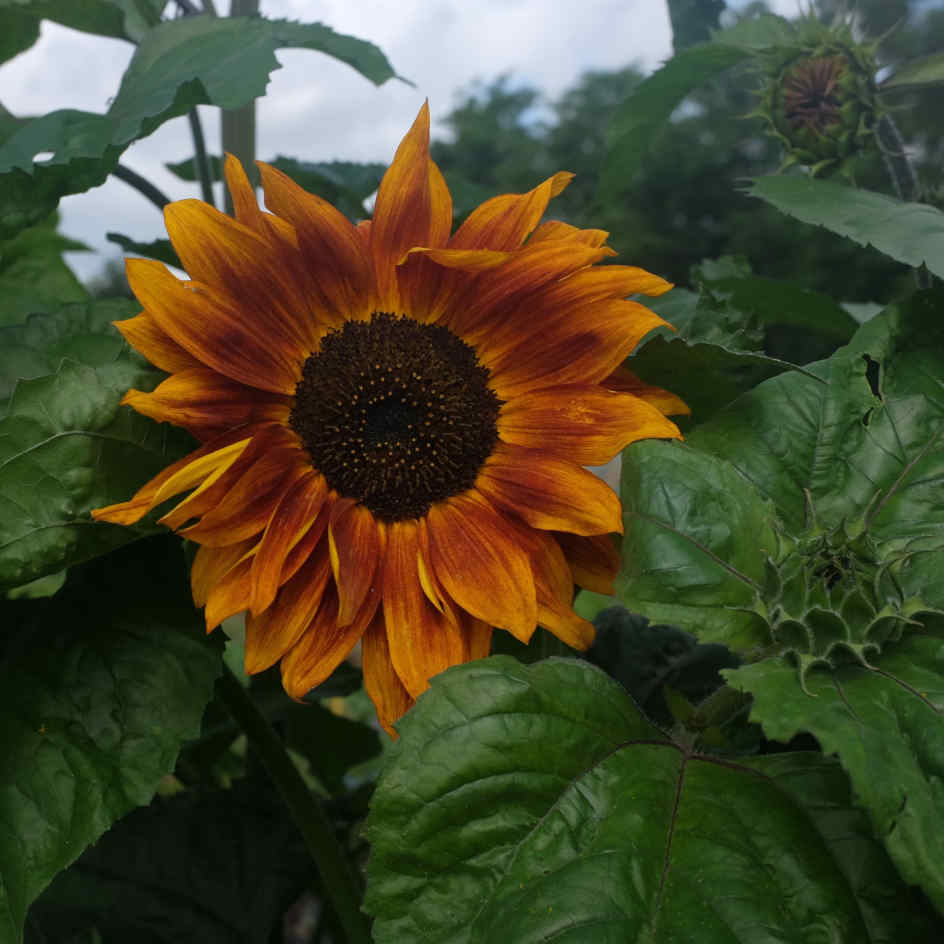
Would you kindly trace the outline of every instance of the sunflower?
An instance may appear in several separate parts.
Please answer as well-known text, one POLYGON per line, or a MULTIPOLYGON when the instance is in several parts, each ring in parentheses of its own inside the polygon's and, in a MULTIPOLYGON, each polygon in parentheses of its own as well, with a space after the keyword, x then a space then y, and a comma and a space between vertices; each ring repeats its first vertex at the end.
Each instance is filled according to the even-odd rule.
POLYGON ((271 166, 259 164, 268 211, 262 211, 238 161, 228 156, 224 170, 235 208, 235 220, 196 200, 176 201, 165 210, 168 234, 191 280, 182 282, 157 261, 129 259, 126 273, 144 312, 116 325, 131 345, 170 376, 151 393, 130 390, 122 401, 144 415, 187 428, 202 445, 157 476, 128 501, 93 511, 95 519, 127 525, 173 498, 178 502, 158 520, 199 545, 191 572, 192 593, 210 632, 228 617, 246 610, 246 672, 257 673, 280 662, 284 689, 298 699, 324 680, 361 640, 364 682, 387 731, 444 668, 487 655, 494 626, 527 643, 539 623, 577 650, 589 646, 594 629, 571 609, 574 584, 608 593, 619 562, 609 533, 621 530, 621 504, 609 487, 582 466, 604 464, 632 440, 680 435, 666 414, 687 411, 676 397, 642 383, 619 365, 661 318, 626 295, 663 293, 670 284, 636 267, 594 264, 611 255, 604 233, 540 219, 573 175, 559 172, 526 194, 501 195, 480 205, 452 235, 452 200, 441 173, 429 156, 429 113, 425 104, 379 186, 372 220, 355 224, 271 166))

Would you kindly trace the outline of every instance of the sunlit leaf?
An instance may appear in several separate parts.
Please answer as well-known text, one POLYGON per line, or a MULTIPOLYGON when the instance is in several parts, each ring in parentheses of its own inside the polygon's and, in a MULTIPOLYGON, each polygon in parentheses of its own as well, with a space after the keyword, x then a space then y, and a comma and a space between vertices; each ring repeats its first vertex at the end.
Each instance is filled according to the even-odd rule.
POLYGON ((900 262, 916 267, 924 265, 937 276, 944 277, 944 212, 928 204, 906 203, 889 196, 848 186, 835 181, 799 176, 776 175, 754 179, 746 192, 771 204, 779 210, 804 222, 820 226, 865 246, 873 246, 881 252, 900 262))
POLYGON ((649 723, 616 683, 584 663, 554 659, 524 667, 508 657, 494 657, 442 673, 405 719, 373 799, 367 830, 372 843, 366 909, 375 916, 373 931, 377 944, 421 940, 434 944, 528 944, 551 940, 579 944, 631 941, 734 944, 755 939, 759 926, 772 941, 852 943, 935 940, 933 918, 898 877, 851 803, 847 784, 832 764, 812 754, 734 762, 686 752, 649 723))
POLYGON ((47 601, 0 601, 4 633, 0 638, 0 743, 4 760, 0 775, 0 941, 18 942, 27 907, 57 872, 72 862, 117 819, 138 805, 148 804, 161 778, 172 770, 181 743, 199 733, 200 719, 220 666, 219 656, 203 637, 200 617, 192 607, 179 542, 172 538, 155 540, 73 571, 63 592, 47 601))

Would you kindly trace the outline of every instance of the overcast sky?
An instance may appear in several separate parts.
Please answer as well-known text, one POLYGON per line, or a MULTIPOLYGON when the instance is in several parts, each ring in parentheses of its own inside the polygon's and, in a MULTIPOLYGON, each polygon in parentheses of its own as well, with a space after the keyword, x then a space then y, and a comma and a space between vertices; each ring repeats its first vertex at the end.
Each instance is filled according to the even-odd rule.
MULTIPOLYGON (((263 159, 282 154, 308 160, 388 161, 424 99, 429 97, 435 136, 460 91, 474 81, 510 72, 515 82, 535 85, 553 99, 588 69, 616 69, 634 62, 651 71, 671 54, 671 37, 665 0, 293 0, 260 0, 263 15, 324 23, 337 31, 370 40, 384 51, 396 72, 416 83, 414 88, 393 79, 379 89, 344 64, 314 52, 284 49, 275 53, 283 67, 272 74, 267 96, 258 103, 258 156, 263 159)), ((130 43, 87 35, 44 21, 40 40, 32 49, 0 67, 3 104, 14 114, 30 115, 62 107, 104 112, 134 51, 130 43)), ((119 249, 105 240, 105 231, 118 231, 142 241, 164 235, 161 217, 152 205, 122 182, 112 179, 103 186, 60 202, 62 231, 99 251, 70 254, 67 259, 82 279, 101 271, 104 254, 118 256, 119 249)), ((121 161, 149 178, 174 199, 197 194, 194 188, 167 173, 161 164, 192 155, 187 120, 179 117, 126 151, 121 161)), ((210 151, 219 152, 219 129, 216 108, 200 108, 210 151)), ((795 10, 796 0, 780 0, 772 5, 786 12, 795 10)), ((217 0, 218 9, 227 7, 227 0, 217 0)))

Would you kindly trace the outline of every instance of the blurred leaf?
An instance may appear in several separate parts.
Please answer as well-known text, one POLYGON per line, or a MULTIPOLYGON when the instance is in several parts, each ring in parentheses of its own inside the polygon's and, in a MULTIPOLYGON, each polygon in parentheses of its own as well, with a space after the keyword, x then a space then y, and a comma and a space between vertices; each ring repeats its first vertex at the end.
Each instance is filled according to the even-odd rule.
POLYGON ((136 256, 143 256, 161 261, 169 265, 184 269, 169 239, 162 238, 146 243, 136 241, 119 233, 108 232, 105 237, 110 241, 122 247, 124 253, 136 256))
POLYGON ((95 324, 103 310, 92 304, 85 310, 73 308, 26 323, 21 336, 27 348, 31 338, 48 338, 64 359, 54 374, 18 382, 6 414, 0 421, 0 586, 16 586, 107 552, 155 530, 147 521, 133 528, 91 521, 91 509, 127 499, 146 481, 189 449, 191 440, 180 431, 152 421, 119 404, 129 387, 151 391, 164 375, 123 348, 99 366, 87 366, 71 357, 104 360, 115 343, 83 335, 81 324, 95 324), (78 326, 78 335, 67 334, 69 324, 78 326))
MULTIPOLYGON (((771 659, 725 672, 730 683, 755 695, 751 718, 761 723, 767 736, 786 741, 802 730, 814 734, 826 754, 836 754, 849 776, 858 801, 870 814, 875 835, 882 840, 906 883, 920 885, 939 909, 944 913, 944 834, 940 829, 940 812, 944 804, 944 629, 940 626, 926 634, 912 633, 884 652, 875 669, 850 664, 831 671, 817 667, 806 676, 809 695, 800 692, 796 669, 783 661, 771 659)), ((900 934, 890 940, 905 940, 900 934)))
POLYGON ((84 849, 130 809, 149 802, 161 778, 172 770, 181 744, 199 732, 200 719, 220 666, 219 655, 204 638, 200 619, 192 605, 179 540, 164 537, 71 571, 67 586, 51 600, 0 602, 4 612, 3 657, 0 661, 0 743, 4 760, 0 773, 0 940, 19 942, 26 909, 55 874, 76 859, 84 849))
POLYGON ((166 4, 166 0, 0 0, 0 8, 19 8, 38 19, 48 19, 76 30, 138 42, 148 30, 159 22, 161 11, 166 4))
POLYGON ((615 200, 631 188, 633 177, 657 135, 672 113, 688 94, 710 78, 753 56, 757 50, 782 42, 792 31, 791 23, 768 13, 755 18, 745 19, 734 26, 715 35, 712 41, 691 46, 676 55, 642 83, 617 112, 608 132, 609 148, 601 176, 599 196, 602 201, 615 200))
POLYGON ((0 327, 17 324, 31 313, 54 310, 69 302, 81 301, 88 298, 87 292, 62 258, 62 253, 68 251, 87 251, 88 247, 81 243, 63 236, 56 231, 57 220, 55 213, 49 220, 24 230, 15 237, 0 243, 0 327))
POLYGON ((726 6, 725 0, 668 0, 668 8, 673 37, 673 47, 677 52, 692 44, 708 40, 713 32, 719 28, 719 19, 726 6))
POLYGON ((722 643, 741 653, 770 642, 767 631, 757 616, 741 609, 751 604, 764 574, 765 551, 773 554, 775 509, 729 462, 686 445, 651 440, 637 443, 624 450, 621 492, 625 528, 622 571, 617 580, 617 596, 626 607, 655 621, 679 626, 706 641, 722 643))
POLYGON ((188 940, 204 944, 253 944, 276 939, 285 912, 312 881, 314 869, 300 834, 275 793, 265 782, 240 780, 231 789, 197 790, 155 799, 149 807, 134 811, 120 822, 70 868, 58 876, 30 910, 30 929, 36 929, 35 941, 60 940, 80 929, 96 929, 103 944, 178 944, 188 940))
POLYGON ((944 277, 944 212, 928 204, 906 203, 886 195, 854 188, 834 181, 815 179, 804 176, 778 176, 755 178, 746 192, 771 204, 779 210, 804 222, 820 226, 865 246, 872 246, 895 260, 917 267, 923 264, 937 276, 944 277))
POLYGON ((5 9, 2 0, 0 0, 0 63, 6 62, 34 45, 39 37, 39 19, 29 13, 13 9, 5 9))
POLYGON ((145 35, 125 73, 118 93, 105 115, 63 109, 32 120, 10 136, 0 148, 0 233, 12 231, 48 213, 62 195, 84 191, 104 182, 126 147, 134 140, 152 133, 159 125, 198 104, 211 104, 228 109, 237 108, 264 94, 270 73, 279 66, 273 50, 284 47, 309 48, 341 59, 378 84, 394 75, 385 58, 372 44, 336 33, 319 24, 300 24, 261 18, 194 16, 160 24, 145 35), (36 154, 50 152, 50 159, 34 164, 36 154))
POLYGON ((911 87, 938 84, 944 82, 944 51, 904 63, 888 78, 883 81, 880 86, 882 90, 893 88, 911 87))
POLYGON ((30 380, 56 373, 65 358, 92 367, 101 367, 116 361, 125 345, 124 340, 111 325, 113 321, 129 318, 137 314, 141 308, 136 302, 123 299, 108 299, 68 305, 51 314, 33 315, 23 323, 0 328, 0 405, 10 396, 17 380, 30 380))
POLYGON ((795 764, 762 758, 737 764, 687 752, 649 724, 616 683, 585 663, 555 659, 524 667, 508 657, 494 657, 441 673, 403 721, 372 801, 367 833, 372 842, 366 909, 375 916, 373 931, 377 944, 421 940, 434 944, 476 944, 537 942, 694 941, 709 944, 754 940, 760 926, 771 941, 854 943, 896 941, 888 933, 906 928, 910 940, 931 943, 940 929, 896 876, 880 846, 869 838, 832 763, 806 756, 795 764))

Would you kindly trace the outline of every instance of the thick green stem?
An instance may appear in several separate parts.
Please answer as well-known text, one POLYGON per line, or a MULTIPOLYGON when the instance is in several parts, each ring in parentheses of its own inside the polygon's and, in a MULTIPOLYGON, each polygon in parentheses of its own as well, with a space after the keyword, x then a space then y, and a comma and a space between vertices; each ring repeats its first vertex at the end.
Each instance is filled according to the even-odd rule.
MULTIPOLYGON (((230 110, 221 109, 221 135, 223 152, 234 155, 241 163, 254 187, 258 184, 258 172, 255 165, 256 155, 256 104, 254 100, 239 108, 230 110)), ((230 16, 256 16, 259 12, 259 0, 231 0, 230 16)), ((232 214, 233 208, 229 191, 224 189, 224 208, 227 213, 232 214)))
POLYGON ((332 906, 347 937, 348 944, 370 944, 371 939, 366 919, 360 910, 361 882, 355 869, 345 855, 336 837, 331 823, 318 800, 309 790, 276 734, 232 672, 224 666, 224 672, 217 684, 218 693, 236 722, 241 728, 279 791, 303 837, 320 874, 323 889, 332 906))
POLYGON ((167 196, 148 180, 124 165, 118 164, 112 172, 114 176, 131 186, 162 210, 171 201, 167 196))
POLYGON ((206 148, 202 127, 196 107, 192 107, 188 113, 195 154, 196 171, 199 178, 203 200, 211 206, 215 206, 212 187, 212 175, 206 148))

